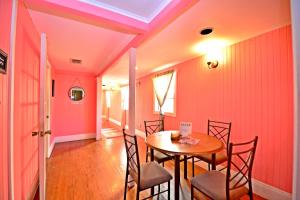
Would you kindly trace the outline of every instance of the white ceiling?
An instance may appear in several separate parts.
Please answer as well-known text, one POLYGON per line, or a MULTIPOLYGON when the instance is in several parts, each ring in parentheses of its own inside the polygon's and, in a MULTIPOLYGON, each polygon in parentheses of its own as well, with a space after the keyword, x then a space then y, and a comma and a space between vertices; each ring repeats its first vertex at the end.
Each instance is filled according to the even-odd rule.
MULTIPOLYGON (((195 45, 208 39, 219 39, 227 41, 227 45, 233 44, 271 30, 272 30, 290 23, 290 9, 289 0, 253 0, 249 1, 241 0, 228 0, 224 1, 216 0, 200 0, 197 4, 179 17, 168 26, 153 37, 149 39, 137 48, 137 76, 140 77, 150 73, 160 67, 169 66, 200 55, 200 53, 194 50, 195 45), (205 37, 199 34, 199 30, 205 27, 214 27, 214 32, 210 35, 205 37)), ((128 56, 124 55, 120 60, 105 72, 103 79, 106 83, 111 81, 124 83, 128 76, 128 56)))
POLYGON ((148 23, 152 21, 171 1, 172 0, 77 0, 85 3, 95 6, 103 8, 116 13, 130 17, 143 22, 148 23))

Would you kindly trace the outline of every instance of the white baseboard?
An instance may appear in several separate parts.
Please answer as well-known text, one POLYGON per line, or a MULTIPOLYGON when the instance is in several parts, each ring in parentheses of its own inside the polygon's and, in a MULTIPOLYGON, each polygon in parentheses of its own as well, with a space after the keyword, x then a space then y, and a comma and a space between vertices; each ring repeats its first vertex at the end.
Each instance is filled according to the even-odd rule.
MULTIPOLYGON (((144 138, 145 138, 145 133, 144 132, 137 129, 135 129, 135 134, 144 138)), ((121 127, 121 122, 116 120, 112 118, 109 118, 109 121, 120 127, 121 127)), ((128 129, 128 125, 125 125, 125 129, 128 129)))
POLYGON ((96 138, 96 133, 82 133, 84 134, 79 134, 64 136, 59 136, 54 138, 51 144, 48 149, 48 153, 47 158, 51 158, 50 157, 53 151, 55 144, 65 142, 77 141, 79 140, 92 139, 96 138))
POLYGON ((116 125, 121 127, 121 122, 116 120, 112 118, 108 118, 110 119, 108 120, 116 125))
POLYGON ((48 149, 48 153, 47 158, 51 158, 50 157, 54 148, 55 142, 55 138, 54 138, 51 144, 48 149))
POLYGON ((82 133, 84 134, 79 134, 64 136, 55 137, 55 143, 69 142, 74 141, 89 139, 97 138, 96 137, 96 133, 82 133))
MULTIPOLYGON (((267 199, 278 200, 291 200, 292 198, 292 194, 279 189, 270 185, 264 183, 253 178, 252 179, 253 192, 258 195, 262 197, 267 199)), ((207 163, 203 162, 194 163, 202 168, 207 169, 207 163)), ((217 166, 217 170, 219 170, 223 167, 221 166, 217 166)), ((226 173, 226 169, 221 172, 226 173)), ((191 163, 191 160, 187 160, 190 161, 191 163)))
POLYGON ((141 131, 142 130, 135 129, 135 133, 136 135, 141 137, 145 139, 146 137, 146 136, 145 132, 141 131))

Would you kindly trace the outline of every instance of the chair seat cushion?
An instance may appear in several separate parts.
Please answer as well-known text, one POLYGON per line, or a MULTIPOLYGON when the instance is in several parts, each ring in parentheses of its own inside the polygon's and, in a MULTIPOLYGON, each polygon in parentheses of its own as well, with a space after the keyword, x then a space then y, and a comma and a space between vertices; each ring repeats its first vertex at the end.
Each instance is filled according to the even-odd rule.
MULTIPOLYGON (((198 175, 192 178, 191 183, 192 185, 213 199, 218 200, 226 200, 226 175, 218 171, 211 171, 204 174, 202 174, 198 175)), ((233 190, 230 190, 230 199, 237 199, 244 195, 248 194, 248 189, 245 187, 241 187, 233 190)))
MULTIPOLYGON (((162 153, 158 151, 155 151, 154 149, 154 160, 158 162, 159 163, 164 162, 170 160, 174 159, 173 158, 172 156, 162 153)), ((148 152, 148 155, 151 156, 151 154, 152 153, 148 152)))
MULTIPOLYGON (((157 163, 155 162, 147 162, 149 163, 145 163, 140 166, 140 189, 143 190, 151 187, 160 184, 170 181, 172 178, 171 174, 165 169, 157 163)), ((137 184, 138 181, 138 178, 135 173, 134 175, 133 173, 133 178, 137 184)))
MULTIPOLYGON (((225 152, 220 152, 216 153, 216 165, 223 163, 223 162, 227 161, 227 156, 225 152)), ((212 163, 212 154, 200 154, 196 156, 196 158, 200 158, 199 159, 208 163, 212 163)))

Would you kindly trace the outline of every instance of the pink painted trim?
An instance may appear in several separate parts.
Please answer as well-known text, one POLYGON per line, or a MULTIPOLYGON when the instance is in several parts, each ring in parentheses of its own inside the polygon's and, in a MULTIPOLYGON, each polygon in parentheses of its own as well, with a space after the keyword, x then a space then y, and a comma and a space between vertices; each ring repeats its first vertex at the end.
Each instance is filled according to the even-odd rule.
POLYGON ((28 7, 35 10, 42 11, 47 13, 56 15, 92 24, 122 32, 134 34, 138 34, 146 32, 149 29, 148 24, 117 13, 112 12, 102 8, 94 6, 88 4, 73 0, 64 1, 58 0, 27 0, 26 3, 28 7))
POLYGON ((141 44, 148 38, 149 38, 165 27, 174 20, 181 14, 198 2, 200 0, 188 0, 182 1, 178 0, 174 0, 149 24, 149 31, 143 34, 138 35, 135 37, 133 39, 127 46, 123 48, 115 58, 100 71, 97 75, 98 76, 102 74, 109 68, 122 56, 131 48, 136 48, 141 44))

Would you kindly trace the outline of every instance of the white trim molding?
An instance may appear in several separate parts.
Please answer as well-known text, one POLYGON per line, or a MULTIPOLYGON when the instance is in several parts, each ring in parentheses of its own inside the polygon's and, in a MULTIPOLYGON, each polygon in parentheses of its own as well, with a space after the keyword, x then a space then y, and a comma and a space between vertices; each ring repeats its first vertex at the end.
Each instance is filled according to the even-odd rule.
POLYGON ((293 59, 294 63, 293 70, 293 82, 294 94, 293 92, 294 100, 294 136, 293 143, 294 141, 293 169, 293 200, 300 200, 300 152, 299 154, 300 148, 300 125, 299 121, 300 115, 300 78, 300 35, 299 37, 300 31, 300 4, 299 0, 290 0, 291 12, 292 35, 293 45, 293 59))
POLYGON ((121 122, 116 120, 112 118, 108 118, 110 119, 108 120, 116 125, 121 127, 121 122))
POLYGON ((55 143, 55 138, 54 138, 51 144, 52 145, 49 145, 48 149, 48 153, 47 158, 51 158, 50 157, 53 151, 55 143))
POLYGON ((62 136, 55 137, 55 144, 57 143, 68 142, 82 140, 88 139, 92 139, 96 138, 96 133, 84 133, 82 134, 76 134, 72 135, 62 136))
POLYGON ((15 77, 15 58, 16 36, 17 23, 18 5, 18 0, 13 0, 12 3, 11 24, 10 29, 10 46, 8 66, 8 110, 7 114, 8 140, 8 175, 8 198, 12 200, 14 200, 15 199, 14 194, 14 93, 15 87, 14 83, 15 77))
POLYGON ((55 144, 59 143, 68 142, 83 140, 88 139, 95 139, 96 137, 96 133, 81 133, 83 134, 78 134, 63 136, 59 136, 54 138, 51 144, 48 148, 48 153, 47 158, 50 158, 52 153, 54 149, 55 144))

